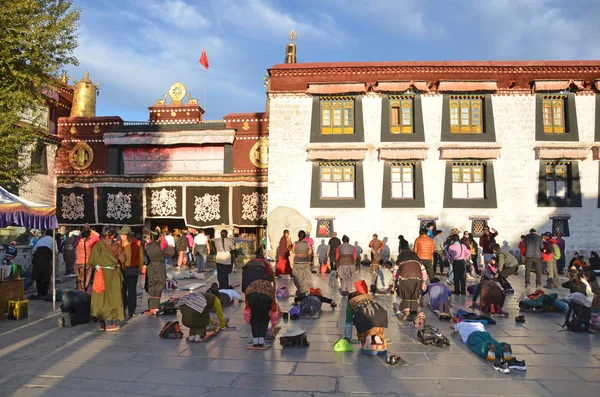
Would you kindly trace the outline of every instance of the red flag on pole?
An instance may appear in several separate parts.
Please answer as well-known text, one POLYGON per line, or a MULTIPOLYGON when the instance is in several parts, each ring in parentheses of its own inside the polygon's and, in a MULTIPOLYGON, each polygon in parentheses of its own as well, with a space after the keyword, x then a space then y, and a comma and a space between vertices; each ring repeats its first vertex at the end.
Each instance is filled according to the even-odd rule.
POLYGON ((207 55, 205 50, 203 48, 202 54, 199 60, 200 64, 206 68, 204 69, 209 69, 209 63, 207 55))

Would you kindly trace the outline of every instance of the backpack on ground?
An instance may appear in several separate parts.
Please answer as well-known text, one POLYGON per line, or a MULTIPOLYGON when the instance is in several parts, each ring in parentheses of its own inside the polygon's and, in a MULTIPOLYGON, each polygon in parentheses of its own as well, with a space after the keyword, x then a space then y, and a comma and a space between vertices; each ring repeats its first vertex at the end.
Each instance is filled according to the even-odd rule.
POLYGON ((558 245, 553 243, 553 247, 554 251, 553 259, 557 261, 557 260, 561 259, 562 253, 561 255, 561 251, 558 245))
POLYGON ((318 297, 313 295, 309 295, 302 300, 299 305, 300 309, 301 315, 306 316, 314 316, 318 314, 321 310, 322 301, 318 297))
POLYGON ((167 339, 181 339, 183 336, 183 332, 182 332, 178 321, 174 322, 170 321, 165 324, 165 325, 159 334, 160 338, 167 339))
POLYGON ((173 301, 167 301, 160 304, 159 309, 160 314, 171 315, 177 314, 178 309, 176 307, 173 301))
POLYGON ((438 329, 426 323, 417 333, 417 337, 419 341, 425 345, 429 345, 434 346, 441 348, 450 346, 450 343, 447 337, 442 334, 438 329))
POLYGON ((569 309, 566 315, 565 322, 562 326, 564 328, 566 327, 568 331, 579 332, 589 332, 589 327, 591 319, 591 308, 576 301, 571 300, 569 303, 569 309))

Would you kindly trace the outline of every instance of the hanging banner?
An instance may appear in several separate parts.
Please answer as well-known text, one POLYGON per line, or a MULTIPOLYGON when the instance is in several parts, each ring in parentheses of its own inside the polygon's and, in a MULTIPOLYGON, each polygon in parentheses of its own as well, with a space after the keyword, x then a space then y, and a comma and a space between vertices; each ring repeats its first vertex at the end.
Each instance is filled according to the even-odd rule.
POLYGON ((268 210, 268 195, 266 187, 234 187, 233 191, 232 212, 234 225, 243 227, 262 226, 266 225, 268 210))
POLYGON ((186 222, 188 226, 199 227, 212 227, 230 224, 229 213, 229 187, 188 186, 186 189, 186 222))
POLYGON ((142 188, 118 187, 99 187, 97 190, 97 195, 98 223, 102 224, 119 225, 143 225, 143 211, 142 188))
POLYGON ((146 217, 153 218, 183 218, 183 186, 167 186, 165 187, 158 187, 146 188, 145 192, 146 196, 146 217))
POLYGON ((87 223, 91 225, 97 223, 95 207, 95 194, 93 188, 83 188, 77 187, 67 188, 57 187, 56 205, 57 209, 56 214, 59 225, 84 225, 87 223))

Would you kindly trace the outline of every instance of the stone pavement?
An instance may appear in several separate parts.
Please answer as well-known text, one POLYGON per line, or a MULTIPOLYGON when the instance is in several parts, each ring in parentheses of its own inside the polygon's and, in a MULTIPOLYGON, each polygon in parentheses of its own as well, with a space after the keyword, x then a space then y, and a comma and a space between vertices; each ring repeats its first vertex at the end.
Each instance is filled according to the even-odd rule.
MULTIPOLYGON (((386 336, 392 340, 388 353, 400 354, 409 365, 402 367, 385 365, 381 357, 363 355, 359 353, 333 353, 333 342, 344 333, 344 305, 334 309, 325 304, 320 319, 283 322, 283 327, 298 326, 307 331, 310 347, 305 349, 282 349, 276 341, 272 349, 266 352, 245 350, 251 332, 242 317, 243 304, 225 308, 226 315, 237 328, 236 332, 223 332, 205 344, 189 344, 182 340, 162 340, 157 336, 163 324, 174 316, 151 317, 138 316, 128 321, 118 333, 100 332, 95 324, 62 329, 56 327, 56 318, 52 317, 31 323, 12 322, 12 329, 0 328, 0 396, 140 396, 294 396, 338 396, 356 394, 387 396, 568 396, 597 396, 600 389, 600 335, 560 332, 563 314, 528 314, 526 324, 515 324, 518 300, 525 291, 521 275, 510 279, 517 293, 507 299, 506 307, 511 316, 487 328, 496 339, 512 344, 515 355, 527 363, 527 372, 512 371, 509 375, 497 373, 489 363, 472 354, 448 325, 429 315, 429 321, 440 328, 451 340, 451 347, 443 349, 421 345, 416 339, 416 329, 391 317, 386 336)), ((329 292, 326 276, 314 275, 312 284, 329 292)), ((395 297, 378 297, 379 301, 390 310, 395 297)), ((291 306, 291 299, 279 302, 284 311, 291 306)), ((294 286, 285 275, 277 284, 294 286)), ((455 303, 455 308, 466 307, 464 296, 455 303)), ((232 275, 232 280, 239 283, 240 277, 239 273, 232 275)), ((368 277, 368 271, 362 270, 363 277, 368 277)), ((568 292, 560 289, 560 297, 568 292)), ((215 278, 211 275, 208 284, 215 278)))

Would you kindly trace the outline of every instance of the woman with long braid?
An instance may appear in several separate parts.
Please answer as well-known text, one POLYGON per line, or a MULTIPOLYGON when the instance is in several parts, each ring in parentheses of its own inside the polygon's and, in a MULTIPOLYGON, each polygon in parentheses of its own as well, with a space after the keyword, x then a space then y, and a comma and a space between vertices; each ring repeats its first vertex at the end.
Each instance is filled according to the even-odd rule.
POLYGON ((226 230, 222 230, 220 233, 220 238, 215 239, 214 243, 216 248, 216 256, 217 278, 219 285, 219 289, 231 289, 229 283, 229 275, 232 269, 231 262, 231 251, 235 249, 235 245, 232 239, 228 238, 228 234, 226 230))

